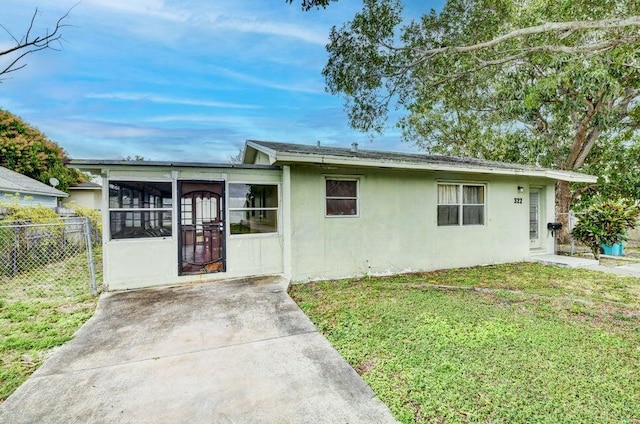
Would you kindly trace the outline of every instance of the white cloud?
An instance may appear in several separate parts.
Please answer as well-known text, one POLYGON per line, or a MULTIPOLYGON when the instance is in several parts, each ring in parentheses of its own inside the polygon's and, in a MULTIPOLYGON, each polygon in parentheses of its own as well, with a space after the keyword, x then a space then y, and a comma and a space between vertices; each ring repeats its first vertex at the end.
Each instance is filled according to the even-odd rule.
POLYGON ((119 14, 129 15, 130 14, 155 18, 176 22, 187 22, 192 13, 184 9, 171 8, 166 5, 165 1, 161 0, 84 0, 81 4, 92 6, 119 14))
POLYGON ((248 33, 272 35, 298 39, 306 42, 323 46, 328 42, 327 31, 315 31, 303 26, 281 22, 271 21, 260 21, 256 19, 238 18, 227 18, 223 21, 217 22, 215 26, 220 29, 248 33))
POLYGON ((305 81, 300 81, 293 83, 282 84, 261 78, 256 77, 252 75, 239 72, 227 68, 215 67, 212 69, 218 74, 240 81, 264 87, 291 92, 296 92, 314 94, 324 94, 324 88, 319 84, 317 80, 305 81))
POLYGON ((256 118, 218 115, 192 114, 186 114, 182 115, 178 114, 172 115, 163 115, 151 117, 144 120, 146 122, 155 123, 178 122, 183 122, 207 124, 221 124, 242 126, 256 122, 256 118))
POLYGON ((247 109, 254 109, 259 108, 262 106, 225 102, 221 102, 195 99, 161 96, 144 93, 115 92, 117 93, 89 93, 85 95, 86 98, 97 99, 136 101, 146 101, 154 103, 199 106, 218 108, 247 109))

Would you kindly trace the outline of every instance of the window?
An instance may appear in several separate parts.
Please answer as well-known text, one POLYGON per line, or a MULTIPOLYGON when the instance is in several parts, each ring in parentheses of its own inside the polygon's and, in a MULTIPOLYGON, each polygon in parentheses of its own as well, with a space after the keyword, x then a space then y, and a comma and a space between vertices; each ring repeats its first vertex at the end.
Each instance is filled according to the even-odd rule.
POLYGON ((325 183, 326 187, 326 216, 358 216, 358 181, 346 179, 326 179, 325 183))
POLYGON ((231 234, 274 233, 278 231, 278 185, 244 184, 231 183, 229 186, 229 212, 230 230, 231 234))
POLYGON ((438 184, 438 195, 437 218, 439 226, 480 225, 484 225, 485 221, 485 186, 476 184, 438 184))
POLYGON ((109 186, 109 214, 111 239, 141 238, 148 237, 163 237, 172 235, 172 184, 168 182, 110 181, 109 186))

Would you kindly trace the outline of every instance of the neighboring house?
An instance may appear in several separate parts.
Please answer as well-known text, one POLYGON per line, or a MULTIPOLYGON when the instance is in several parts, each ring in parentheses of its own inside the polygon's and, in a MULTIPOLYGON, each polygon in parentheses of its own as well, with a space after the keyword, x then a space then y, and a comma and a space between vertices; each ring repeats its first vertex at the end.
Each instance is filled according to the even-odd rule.
POLYGON ((19 205, 40 205, 52 208, 58 207, 58 199, 68 197, 67 193, 63 192, 29 177, 0 166, 0 203, 11 203, 17 196, 19 205))
POLYGON ((102 202, 102 189, 101 185, 91 182, 83 182, 69 187, 69 197, 64 203, 66 205, 72 203, 81 206, 96 210, 101 210, 102 202))
POLYGON ((355 144, 352 149, 254 141, 246 142, 243 165, 75 160, 73 165, 103 177, 104 279, 110 290, 259 275, 282 274, 295 282, 353 276, 386 274, 522 261, 533 254, 554 253, 554 238, 546 223, 554 221, 554 193, 556 180, 594 183, 597 178, 584 174, 472 159, 358 150, 355 144))

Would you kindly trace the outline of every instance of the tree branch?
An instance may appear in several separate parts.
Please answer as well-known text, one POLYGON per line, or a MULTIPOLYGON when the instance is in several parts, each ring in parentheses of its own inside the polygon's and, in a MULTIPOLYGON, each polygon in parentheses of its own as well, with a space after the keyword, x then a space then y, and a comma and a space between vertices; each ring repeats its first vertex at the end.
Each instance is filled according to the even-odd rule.
POLYGON ((0 24, 0 27, 15 41, 15 46, 2 51, 0 51, 0 57, 5 56, 9 56, 13 54, 17 54, 17 56, 9 60, 9 63, 0 67, 0 76, 6 74, 25 68, 26 64, 18 64, 27 55, 46 49, 58 50, 53 47, 53 43, 61 41, 62 37, 61 31, 65 27, 70 26, 64 23, 70 13, 79 3, 70 8, 64 15, 57 20, 53 31, 46 30, 45 34, 32 37, 32 34, 39 10, 36 8, 32 16, 28 27, 24 36, 19 39, 6 27, 0 24))
MULTIPOLYGON (((466 53, 491 48, 512 39, 553 32, 560 32, 599 29, 603 30, 630 27, 640 27, 640 16, 633 16, 626 18, 622 18, 588 21, 550 22, 541 25, 518 29, 485 42, 463 46, 450 46, 428 49, 420 49, 421 55, 440 54, 449 52, 466 53)), ((597 43, 593 48, 598 48, 597 43)), ((560 48, 565 46, 554 46, 560 48)))
POLYGON ((566 163, 568 169, 578 168, 583 164, 585 159, 591 148, 597 139, 599 132, 599 128, 593 128, 587 135, 587 130, 593 119, 600 110, 603 104, 602 99, 595 103, 585 100, 584 103, 587 108, 587 112, 579 124, 574 135, 574 139, 569 156, 566 163))

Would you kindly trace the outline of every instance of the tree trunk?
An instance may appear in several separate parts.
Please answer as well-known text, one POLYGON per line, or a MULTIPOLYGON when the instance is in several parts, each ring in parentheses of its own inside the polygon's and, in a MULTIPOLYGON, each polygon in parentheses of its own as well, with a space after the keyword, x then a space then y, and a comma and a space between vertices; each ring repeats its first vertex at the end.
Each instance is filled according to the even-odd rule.
POLYGON ((569 213, 570 211, 572 197, 570 189, 570 183, 566 181, 562 181, 558 180, 556 183, 556 194, 555 199, 556 221, 562 223, 563 227, 557 234, 557 238, 558 244, 566 244, 570 243, 569 213))

